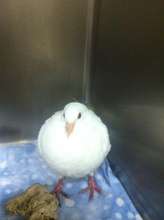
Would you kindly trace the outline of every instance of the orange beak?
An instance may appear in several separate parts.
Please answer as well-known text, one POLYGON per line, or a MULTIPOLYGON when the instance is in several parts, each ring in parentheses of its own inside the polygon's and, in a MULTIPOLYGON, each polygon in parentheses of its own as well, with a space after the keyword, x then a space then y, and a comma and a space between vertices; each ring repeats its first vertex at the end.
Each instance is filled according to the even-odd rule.
POLYGON ((71 123, 66 122, 65 128, 66 130, 67 136, 69 137, 73 131, 73 130, 75 126, 75 122, 71 123))

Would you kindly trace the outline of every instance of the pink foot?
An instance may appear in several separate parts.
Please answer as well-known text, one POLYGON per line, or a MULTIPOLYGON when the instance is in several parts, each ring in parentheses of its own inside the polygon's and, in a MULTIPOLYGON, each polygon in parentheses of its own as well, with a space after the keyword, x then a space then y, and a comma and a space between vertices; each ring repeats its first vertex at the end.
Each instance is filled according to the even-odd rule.
POLYGON ((58 199, 60 195, 60 194, 64 196, 64 197, 68 197, 68 195, 66 193, 62 191, 64 183, 63 178, 61 179, 59 179, 56 185, 55 186, 55 187, 53 191, 54 195, 55 193, 58 199))
POLYGON ((88 179, 88 187, 84 189, 83 189, 79 192, 81 193, 89 191, 89 200, 93 199, 95 191, 96 192, 100 194, 101 193, 101 189, 97 186, 93 176, 90 176, 89 174, 88 179))

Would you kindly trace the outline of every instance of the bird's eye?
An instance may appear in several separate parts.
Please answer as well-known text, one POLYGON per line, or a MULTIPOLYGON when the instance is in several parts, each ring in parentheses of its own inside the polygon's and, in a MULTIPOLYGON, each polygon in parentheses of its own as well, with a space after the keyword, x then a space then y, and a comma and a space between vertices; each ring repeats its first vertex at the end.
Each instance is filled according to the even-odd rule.
POLYGON ((82 118, 81 117, 81 113, 78 114, 78 119, 82 118))

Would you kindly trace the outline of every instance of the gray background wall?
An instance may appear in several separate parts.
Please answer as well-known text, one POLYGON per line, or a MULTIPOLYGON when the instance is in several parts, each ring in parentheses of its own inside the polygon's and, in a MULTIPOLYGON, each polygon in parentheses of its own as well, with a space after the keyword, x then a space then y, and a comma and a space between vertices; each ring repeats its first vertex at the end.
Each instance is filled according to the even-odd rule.
POLYGON ((20 0, 8 0, 1 2, 0 13, 0 141, 6 141, 20 138, 35 137, 41 124, 49 116, 63 104, 68 101, 75 99, 81 99, 82 93, 82 88, 84 55, 84 51, 86 24, 87 1, 73 0, 54 1, 52 0, 20 0))
POLYGON ((124 1, 108 0, 97 1, 99 5, 98 16, 95 34, 95 46, 93 56, 93 60, 91 82, 91 101, 102 116, 109 126, 112 144, 112 150, 109 158, 113 164, 113 168, 125 186, 135 202, 136 206, 141 210, 145 219, 160 220, 164 220, 164 211, 163 207, 164 201, 164 193, 163 189, 164 179, 164 12, 164 2, 160 0, 155 1, 151 0, 128 0, 124 1))

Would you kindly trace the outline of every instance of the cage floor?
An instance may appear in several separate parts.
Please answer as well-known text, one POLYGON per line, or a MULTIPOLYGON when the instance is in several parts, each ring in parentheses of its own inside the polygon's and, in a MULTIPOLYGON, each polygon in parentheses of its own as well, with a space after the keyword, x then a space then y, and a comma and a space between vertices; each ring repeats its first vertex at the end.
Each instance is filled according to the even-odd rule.
MULTIPOLYGON (((60 220, 131 220, 143 220, 137 211, 118 179, 114 176, 107 160, 106 160, 96 172, 95 177, 97 183, 102 189, 102 194, 95 194, 94 200, 88 201, 88 193, 79 194, 79 191, 87 186, 87 178, 75 180, 69 179, 65 180, 64 190, 70 197, 69 199, 63 198, 62 201, 62 205, 59 211, 60 220)), ((0 147, 0 219, 5 220, 13 220, 20 219, 16 216, 10 216, 5 213, 4 205, 7 200, 23 191, 31 185, 37 183, 46 184, 51 189, 56 181, 56 175, 49 169, 45 163, 40 157, 37 151, 35 142, 29 142, 27 143, 17 143, 4 145, 0 147)))

